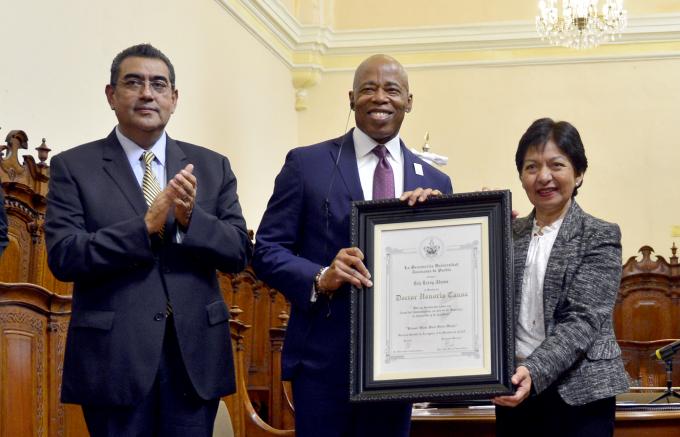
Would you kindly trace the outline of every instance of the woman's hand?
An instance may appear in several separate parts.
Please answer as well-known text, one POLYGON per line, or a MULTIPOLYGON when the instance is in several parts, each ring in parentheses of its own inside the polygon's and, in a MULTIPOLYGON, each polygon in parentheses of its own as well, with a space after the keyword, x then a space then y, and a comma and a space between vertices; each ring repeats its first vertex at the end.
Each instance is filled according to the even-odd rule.
POLYGON ((529 370, 524 366, 519 366, 516 370, 515 374, 512 376, 511 381, 517 388, 515 394, 511 396, 503 396, 495 397, 492 401, 494 404, 506 407, 515 407, 525 400, 529 396, 531 389, 531 376, 529 370))

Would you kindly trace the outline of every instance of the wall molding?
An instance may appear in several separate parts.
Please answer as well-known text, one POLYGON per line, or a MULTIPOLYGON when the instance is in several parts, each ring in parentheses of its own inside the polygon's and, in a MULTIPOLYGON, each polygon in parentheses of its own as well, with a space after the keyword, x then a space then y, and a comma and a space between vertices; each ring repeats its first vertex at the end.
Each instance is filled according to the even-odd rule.
POLYGON ((620 39, 590 50, 577 50, 551 46, 538 37, 533 21, 486 23, 468 25, 350 30, 337 31, 327 26, 301 24, 278 0, 214 0, 290 69, 295 93, 295 109, 299 111, 307 109, 308 90, 320 81, 324 73, 353 71, 364 58, 375 53, 389 53, 409 69, 501 67, 637 61, 672 59, 680 59, 680 12, 629 18, 628 27, 620 39))
POLYGON ((303 25, 277 0, 214 0, 219 4, 291 69, 324 72, 353 70, 359 61, 369 54, 387 52, 399 57, 400 61, 411 68, 443 66, 525 65, 617 61, 680 58, 677 44, 667 44, 660 50, 661 43, 680 43, 680 12, 629 18, 628 28, 619 40, 588 51, 581 51, 552 47, 537 36, 533 22, 526 21, 431 27, 395 28, 337 31, 325 26, 303 25))

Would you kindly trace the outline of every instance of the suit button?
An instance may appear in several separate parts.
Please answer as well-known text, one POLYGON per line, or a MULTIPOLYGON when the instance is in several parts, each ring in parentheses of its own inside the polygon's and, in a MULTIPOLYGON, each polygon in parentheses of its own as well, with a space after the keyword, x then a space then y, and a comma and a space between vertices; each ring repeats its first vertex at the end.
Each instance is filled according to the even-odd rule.
POLYGON ((154 320, 156 321, 160 321, 164 319, 165 317, 166 316, 162 313, 156 313, 154 316, 154 320))
POLYGON ((168 267, 164 267, 163 270, 164 273, 170 273, 171 271, 172 270, 168 267))

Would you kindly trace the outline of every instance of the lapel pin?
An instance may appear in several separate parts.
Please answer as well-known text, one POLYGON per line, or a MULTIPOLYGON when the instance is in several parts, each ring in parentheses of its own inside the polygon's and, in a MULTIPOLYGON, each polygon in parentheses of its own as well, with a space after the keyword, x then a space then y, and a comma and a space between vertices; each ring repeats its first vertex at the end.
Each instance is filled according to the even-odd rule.
POLYGON ((421 164, 419 163, 414 163, 414 169, 416 174, 422 176, 423 176, 423 168, 421 164))

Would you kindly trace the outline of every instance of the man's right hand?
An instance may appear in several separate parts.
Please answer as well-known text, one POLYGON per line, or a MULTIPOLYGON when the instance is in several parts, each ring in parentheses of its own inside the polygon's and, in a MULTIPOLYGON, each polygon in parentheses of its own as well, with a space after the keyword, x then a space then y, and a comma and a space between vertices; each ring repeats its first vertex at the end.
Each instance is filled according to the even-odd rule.
POLYGON ((363 263, 364 255, 358 247, 342 248, 336 256, 329 267, 319 279, 319 286, 322 291, 326 293, 331 294, 340 287, 343 283, 349 283, 357 287, 372 287, 371 275, 363 263))
MULTIPOLYGON (((177 173, 150 205, 144 218, 148 233, 151 235, 160 231, 165 223, 168 214, 171 208, 175 208, 180 203, 185 208, 192 209, 195 195, 195 179, 192 174, 193 168, 193 164, 188 164, 184 169, 177 173), (179 189, 178 181, 186 183, 182 185, 191 186, 191 189, 185 188, 179 189)), ((179 222, 186 227, 188 223, 178 220, 179 222)), ((183 219, 188 220, 186 210, 181 210, 186 212, 183 219)))
POLYGON ((151 235, 159 232, 165 223, 169 210, 174 205, 173 198, 166 188, 157 196, 149 207, 144 217, 144 220, 149 234, 151 235))

